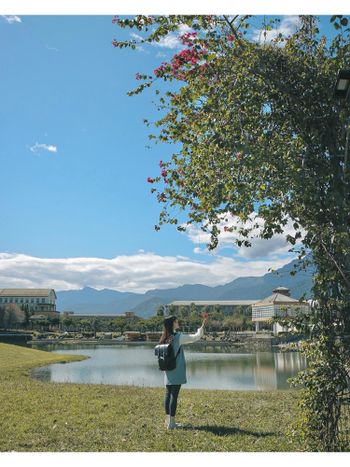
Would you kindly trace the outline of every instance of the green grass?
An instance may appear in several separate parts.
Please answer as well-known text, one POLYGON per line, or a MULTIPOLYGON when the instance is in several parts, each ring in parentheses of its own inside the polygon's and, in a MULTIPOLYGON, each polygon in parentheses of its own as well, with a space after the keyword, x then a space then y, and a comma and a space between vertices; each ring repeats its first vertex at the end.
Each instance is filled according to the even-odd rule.
POLYGON ((287 436, 287 429, 296 413, 296 391, 247 392, 181 389, 178 407, 177 420, 184 424, 184 429, 167 431, 164 427, 163 400, 163 388, 120 387, 111 385, 100 385, 40 382, 30 377, 30 368, 52 363, 82 360, 83 356, 64 355, 12 345, 0 343, 0 403, 2 415, 0 419, 0 451, 108 451, 299 451, 301 447, 287 436))

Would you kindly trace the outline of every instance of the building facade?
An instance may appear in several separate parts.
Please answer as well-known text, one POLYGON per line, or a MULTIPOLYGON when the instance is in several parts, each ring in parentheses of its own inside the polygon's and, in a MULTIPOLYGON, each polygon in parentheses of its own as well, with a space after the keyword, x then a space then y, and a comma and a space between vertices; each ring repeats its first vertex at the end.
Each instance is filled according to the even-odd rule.
POLYGON ((48 313, 57 314, 56 307, 56 301, 57 297, 54 289, 29 289, 9 288, 0 289, 0 307, 12 304, 16 305, 23 310, 26 309, 34 314, 43 312, 48 313))
MULTIPOLYGON (((299 311, 304 312, 309 312, 309 304, 306 302, 301 302, 298 300, 291 297, 289 289, 284 287, 279 287, 274 289, 272 295, 262 300, 257 302, 252 305, 252 320, 255 325, 255 330, 260 331, 260 326, 270 322, 272 318, 278 317, 293 316, 299 311)), ((272 330, 275 334, 288 331, 288 329, 283 327, 278 323, 272 323, 272 330)))

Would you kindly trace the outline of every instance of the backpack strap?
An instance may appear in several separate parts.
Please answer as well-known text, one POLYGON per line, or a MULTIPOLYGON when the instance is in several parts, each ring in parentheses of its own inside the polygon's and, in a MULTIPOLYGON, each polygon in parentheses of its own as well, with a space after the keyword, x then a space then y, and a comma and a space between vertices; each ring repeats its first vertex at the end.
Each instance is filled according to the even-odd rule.
POLYGON ((179 346, 179 348, 176 354, 175 358, 176 360, 178 355, 179 355, 181 348, 181 346, 179 346))
MULTIPOLYGON (((168 341, 169 344, 173 344, 174 338, 175 338, 174 335, 171 335, 168 341)), ((175 360, 176 360, 178 355, 179 355, 181 349, 181 345, 179 345, 179 348, 175 356, 175 360)))

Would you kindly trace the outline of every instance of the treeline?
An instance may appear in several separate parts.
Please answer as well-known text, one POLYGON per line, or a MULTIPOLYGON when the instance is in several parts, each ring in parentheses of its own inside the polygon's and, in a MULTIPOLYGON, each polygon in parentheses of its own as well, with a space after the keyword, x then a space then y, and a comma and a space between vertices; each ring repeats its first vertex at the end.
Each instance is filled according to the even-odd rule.
MULTIPOLYGON (((253 329, 251 318, 251 311, 250 307, 236 307, 234 312, 229 314, 223 312, 218 306, 199 309, 194 306, 178 308, 170 305, 168 308, 168 313, 178 316, 181 330, 185 332, 193 332, 202 324, 202 313, 208 312, 209 316, 207 331, 244 331, 253 329)), ((129 317, 122 316, 111 319, 100 318, 96 316, 80 319, 78 315, 69 316, 62 320, 63 328, 68 331, 87 332, 99 332, 104 331, 124 333, 126 331, 151 332, 162 331, 163 327, 164 313, 164 307, 160 305, 155 316, 149 318, 129 317)))
MULTIPOLYGON (((159 307, 156 316, 146 318, 118 316, 110 319, 102 318, 95 316, 80 318, 78 314, 59 319, 58 317, 47 317, 40 319, 34 321, 30 320, 31 314, 27 309, 21 309, 15 305, 8 305, 5 307, 0 307, 0 328, 7 329, 16 329, 21 328, 25 329, 50 330, 59 329, 63 331, 86 332, 114 332, 123 333, 126 331, 153 332, 162 331, 164 315, 164 307, 159 307)), ((250 307, 236 307, 235 311, 229 314, 225 313, 218 307, 203 308, 200 310, 193 306, 189 307, 182 307, 178 308, 169 306, 167 311, 171 314, 177 315, 180 322, 181 331, 186 332, 193 332, 202 324, 202 312, 208 312, 209 316, 209 320, 207 326, 207 331, 241 331, 252 330, 251 313, 250 307)))

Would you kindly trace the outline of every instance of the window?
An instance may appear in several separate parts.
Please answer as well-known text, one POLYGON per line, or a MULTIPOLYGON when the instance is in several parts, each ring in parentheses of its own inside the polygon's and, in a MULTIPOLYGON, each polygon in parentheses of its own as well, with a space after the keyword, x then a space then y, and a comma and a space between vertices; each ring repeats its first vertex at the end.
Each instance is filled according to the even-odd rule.
POLYGON ((41 303, 45 303, 45 298, 42 298, 41 301, 41 303))
POLYGON ((36 301, 36 303, 39 303, 39 298, 37 298, 36 301))
POLYGON ((34 299, 32 297, 31 302, 32 303, 34 303, 34 299))
POLYGON ((20 300, 20 303, 23 303, 24 301, 22 297, 20 300))

